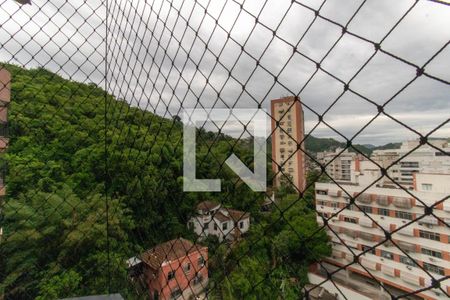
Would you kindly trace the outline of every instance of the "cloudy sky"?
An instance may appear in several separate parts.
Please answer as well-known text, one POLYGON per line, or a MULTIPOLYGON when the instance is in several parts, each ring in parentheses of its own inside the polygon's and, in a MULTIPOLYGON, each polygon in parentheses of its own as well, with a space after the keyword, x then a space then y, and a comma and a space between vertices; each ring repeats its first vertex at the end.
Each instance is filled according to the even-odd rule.
MULTIPOLYGON (((384 108, 386 113, 421 133, 426 134, 450 118, 450 45, 446 45, 450 39, 450 6, 427 1, 389 0, 306 1, 270 0, 227 1, 223 0, 153 1, 132 0, 126 1, 109 1, 107 8, 102 1, 90 0, 83 3, 79 1, 33 1, 33 5, 21 7, 11 0, 0 0, 0 60, 30 67, 43 66, 68 78, 104 85, 106 56, 108 90, 115 95, 143 108, 168 117, 179 113, 180 107, 218 107, 257 108, 259 103, 268 110, 270 99, 294 94, 299 95, 304 105, 306 132, 319 137, 342 138, 324 123, 318 124, 318 115, 324 114, 323 120, 346 138, 351 138, 377 114, 376 104, 382 105, 389 101, 384 108), (416 77, 416 65, 422 67, 426 63, 425 73, 442 81, 425 76, 416 77), (382 51, 376 51, 372 42, 380 43, 382 51), (344 83, 349 83, 350 90, 344 92, 344 83), (346 26, 348 32, 343 34, 341 26, 346 26), (433 57, 442 47, 446 47, 437 56, 433 57)), ((418 137, 410 131, 385 115, 381 115, 353 139, 358 143, 382 144, 418 137)), ((432 135, 435 137, 450 137, 450 122, 432 135)))

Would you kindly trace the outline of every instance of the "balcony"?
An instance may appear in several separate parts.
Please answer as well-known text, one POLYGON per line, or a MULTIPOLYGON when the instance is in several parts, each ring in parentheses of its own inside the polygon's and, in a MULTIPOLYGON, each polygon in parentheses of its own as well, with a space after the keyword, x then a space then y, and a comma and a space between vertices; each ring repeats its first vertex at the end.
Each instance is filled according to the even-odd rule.
POLYGON ((419 220, 419 224, 421 223, 431 225, 438 225, 439 223, 437 218, 431 215, 427 215, 429 216, 424 216, 423 218, 419 220))
POLYGON ((360 260, 361 265, 368 269, 373 270, 377 270, 377 264, 376 262, 363 257, 360 260))
POLYGON ((357 198, 357 200, 358 202, 367 204, 372 202, 372 199, 370 194, 364 193, 360 195, 357 198))
POLYGON ((389 266, 383 264, 381 267, 381 271, 382 273, 391 277, 395 277, 395 269, 393 267, 389 266))
POLYGON ((357 233, 356 231, 351 229, 345 228, 343 228, 341 232, 342 233, 352 238, 356 238, 358 234, 357 233))
POLYGON ((402 228, 399 232, 398 230, 398 234, 408 236, 414 236, 414 231, 412 227, 410 226, 406 226, 408 227, 402 228))
POLYGON ((377 195, 377 197, 376 201, 378 205, 383 206, 388 206, 389 204, 388 196, 382 195, 377 195))
POLYGON ((339 190, 329 190, 328 193, 329 196, 338 197, 342 196, 341 195, 341 191, 339 190))
POLYGON ((398 247, 399 248, 404 251, 407 252, 415 252, 416 248, 415 244, 410 243, 402 241, 397 241, 396 243, 398 247))
POLYGON ((364 227, 372 228, 373 224, 373 221, 367 217, 362 217, 360 218, 359 219, 359 225, 363 226, 364 227))
POLYGON ((412 199, 404 197, 394 197, 393 202, 394 206, 395 206, 399 208, 403 208, 410 209, 412 206, 412 199))
POLYGON ((373 241, 375 237, 374 235, 366 232, 359 232, 359 237, 364 240, 369 241, 373 241))
POLYGON ((411 273, 401 271, 401 279, 406 282, 412 284, 416 286, 420 286, 420 277, 416 275, 411 273))

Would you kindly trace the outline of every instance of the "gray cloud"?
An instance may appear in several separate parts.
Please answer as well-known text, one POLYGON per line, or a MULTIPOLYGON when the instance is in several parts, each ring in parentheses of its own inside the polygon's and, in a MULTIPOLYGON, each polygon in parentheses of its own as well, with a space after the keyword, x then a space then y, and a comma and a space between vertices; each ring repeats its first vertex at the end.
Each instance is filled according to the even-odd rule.
MULTIPOLYGON (((311 130, 317 123, 316 113, 323 114, 343 91, 343 84, 321 71, 316 71, 316 64, 308 60, 320 61, 323 68, 342 80, 349 81, 376 51, 372 44, 349 34, 344 35, 324 60, 325 55, 341 36, 341 28, 318 17, 309 30, 305 32, 315 16, 311 10, 287 0, 212 1, 204 12, 208 1, 173 1, 172 6, 165 0, 111 2, 108 19, 103 2, 95 0, 80 4, 63 1, 34 1, 34 5, 21 8, 10 0, 0 0, 0 42, 3 46, 0 52, 0 60, 33 67, 42 66, 75 80, 102 84, 104 77, 104 58, 106 53, 110 71, 107 75, 111 93, 135 105, 166 116, 178 113, 180 106, 193 107, 199 103, 205 107, 225 107, 230 106, 255 108, 260 101, 268 110, 270 99, 298 92, 305 105, 306 131, 311 130), (304 34, 297 48, 303 55, 293 54, 290 44, 296 45, 304 34), (106 26, 109 30, 107 54, 105 44, 106 26), (272 41, 272 30, 276 29, 276 37, 272 41), (244 3, 242 12, 238 3, 244 3), (276 74, 278 82, 273 81, 276 74)), ((367 1, 352 19, 362 1, 349 1, 327 0, 320 11, 321 15, 343 25, 349 22, 348 30, 366 39, 380 43, 383 49, 420 66, 427 62, 450 38, 450 7, 426 1, 420 1, 393 31, 388 32, 415 1, 367 1)), ((424 134, 447 120, 450 109, 449 85, 421 76, 384 107, 386 113, 424 134)), ((378 51, 372 59, 350 83, 351 89, 378 104, 383 104, 415 77, 417 69, 378 51)), ((349 139, 378 112, 375 106, 348 90, 325 115, 323 120, 349 139)), ((385 116, 381 116, 354 139, 359 142, 378 144, 415 137, 410 131, 385 116)), ((449 46, 425 68, 428 73, 448 81, 450 77, 449 61, 450 51, 449 46)), ((311 133, 316 136, 341 138, 322 123, 311 133)), ((317 9, 321 3, 317 1, 300 1, 304 5, 317 9)), ((449 126, 445 126, 434 136, 450 136, 449 126)))

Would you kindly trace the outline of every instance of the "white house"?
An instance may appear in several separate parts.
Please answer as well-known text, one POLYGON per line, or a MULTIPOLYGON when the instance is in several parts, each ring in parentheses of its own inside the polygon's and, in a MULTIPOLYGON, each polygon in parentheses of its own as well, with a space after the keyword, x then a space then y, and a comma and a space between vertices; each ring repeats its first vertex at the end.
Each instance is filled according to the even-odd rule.
POLYGON ((191 218, 188 224, 201 239, 213 234, 218 237, 219 241, 236 239, 240 237, 240 235, 248 231, 250 226, 250 215, 249 213, 223 207, 219 203, 211 201, 205 201, 197 204, 197 215, 191 218))

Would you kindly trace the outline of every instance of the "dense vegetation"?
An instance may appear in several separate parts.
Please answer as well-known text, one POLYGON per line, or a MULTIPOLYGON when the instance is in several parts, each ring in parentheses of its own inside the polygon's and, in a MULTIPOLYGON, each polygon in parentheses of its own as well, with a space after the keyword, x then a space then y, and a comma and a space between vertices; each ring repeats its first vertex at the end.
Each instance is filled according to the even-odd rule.
MULTIPOLYGON (((276 209, 272 214, 262 215, 259 211, 259 204, 263 199, 264 194, 251 192, 229 169, 221 164, 232 151, 250 166, 253 159, 248 143, 239 141, 225 135, 198 130, 197 169, 198 178, 222 178, 222 193, 183 193, 182 188, 182 125, 176 115, 171 121, 130 106, 125 102, 116 100, 94 84, 84 84, 66 80, 42 68, 27 70, 7 64, 13 76, 12 99, 9 109, 10 148, 4 157, 8 165, 6 177, 7 197, 2 210, 3 239, 0 243, 0 295, 8 299, 52 299, 81 295, 106 293, 109 281, 113 291, 118 291, 130 299, 133 292, 129 287, 124 260, 158 243, 179 236, 195 239, 194 233, 187 231, 186 224, 197 202, 208 199, 214 199, 235 208, 251 212, 256 221, 248 238, 228 253, 221 253, 226 249, 212 245, 217 254, 211 261, 212 269, 223 257, 227 258, 227 270, 232 274, 215 289, 233 297, 249 295, 260 300, 263 294, 282 285, 285 298, 296 293, 305 276, 306 264, 328 252, 323 233, 318 234, 308 244, 312 252, 306 251, 304 238, 317 229, 313 212, 305 201, 299 201, 280 219, 276 209), (265 272, 270 270, 275 274, 270 285, 253 290, 248 289, 265 272), (254 247, 237 269, 232 260, 250 247, 254 247), (297 283, 286 285, 287 279, 295 278, 297 283), (265 225, 275 223, 268 232, 264 232, 265 225), (291 226, 298 230, 299 236, 294 235, 291 226), (253 269, 255 278, 247 276, 253 269)), ((279 205, 287 205, 295 199, 285 194, 279 205)), ((221 271, 214 276, 219 279, 221 271)))

